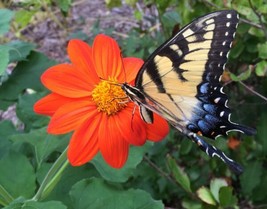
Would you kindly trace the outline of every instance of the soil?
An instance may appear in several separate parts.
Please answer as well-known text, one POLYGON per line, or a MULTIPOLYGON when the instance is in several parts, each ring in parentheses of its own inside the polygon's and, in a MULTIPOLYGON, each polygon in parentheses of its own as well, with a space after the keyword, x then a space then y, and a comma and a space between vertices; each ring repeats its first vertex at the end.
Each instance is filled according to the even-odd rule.
POLYGON ((99 21, 99 28, 103 30, 110 28, 114 29, 113 33, 122 35, 127 33, 133 26, 136 26, 136 21, 132 13, 132 9, 126 5, 118 8, 108 9, 104 1, 80 0, 82 1, 74 1, 71 8, 66 17, 65 18, 58 8, 52 8, 52 12, 56 15, 57 21, 54 21, 51 14, 48 20, 43 20, 37 24, 31 26, 24 30, 25 35, 30 41, 38 44, 38 50, 42 52, 51 58, 61 62, 66 60, 67 56, 66 49, 67 43, 70 38, 70 35, 74 33, 81 32, 85 33, 89 39, 93 40, 92 31, 95 23, 99 21))

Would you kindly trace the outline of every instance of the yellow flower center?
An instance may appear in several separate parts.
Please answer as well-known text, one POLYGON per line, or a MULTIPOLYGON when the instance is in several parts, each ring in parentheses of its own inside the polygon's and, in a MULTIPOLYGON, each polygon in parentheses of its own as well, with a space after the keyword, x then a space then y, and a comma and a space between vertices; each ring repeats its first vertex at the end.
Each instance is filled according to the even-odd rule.
POLYGON ((127 96, 120 86, 115 84, 119 84, 118 83, 116 79, 109 78, 108 80, 104 80, 100 81, 98 85, 93 89, 92 94, 92 100, 96 103, 98 111, 100 112, 100 111, 104 112, 108 115, 113 115, 115 114, 126 107, 129 100, 127 96))

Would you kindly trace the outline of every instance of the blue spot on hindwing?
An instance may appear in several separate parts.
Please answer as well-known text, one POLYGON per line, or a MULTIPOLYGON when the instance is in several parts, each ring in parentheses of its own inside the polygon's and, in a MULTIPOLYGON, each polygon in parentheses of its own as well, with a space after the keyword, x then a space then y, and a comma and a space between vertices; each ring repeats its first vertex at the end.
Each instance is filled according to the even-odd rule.
POLYGON ((203 104, 203 109, 207 112, 211 114, 215 114, 216 110, 216 106, 212 104, 203 104))
POLYGON ((201 91, 199 92, 203 94, 207 94, 209 90, 209 83, 204 83, 202 84, 201 85, 199 89, 201 91))
POLYGON ((210 128, 210 124, 203 120, 199 120, 197 124, 199 126, 200 130, 203 134, 204 135, 209 133, 210 128))
POLYGON ((214 127, 213 126, 220 121, 218 118, 213 116, 213 115, 208 114, 204 116, 205 120, 210 124, 213 124, 210 126, 214 127))

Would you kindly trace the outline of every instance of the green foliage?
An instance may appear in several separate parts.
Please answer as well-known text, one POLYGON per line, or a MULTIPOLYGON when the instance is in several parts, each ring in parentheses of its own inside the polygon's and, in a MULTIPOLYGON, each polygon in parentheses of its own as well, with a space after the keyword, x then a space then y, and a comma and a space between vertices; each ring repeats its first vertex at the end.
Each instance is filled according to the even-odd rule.
POLYGON ((263 60, 259 62, 258 62, 256 66, 255 72, 257 76, 265 76, 267 72, 267 61, 263 60))
POLYGON ((9 31, 10 23, 11 20, 14 14, 14 12, 10 10, 6 9, 0 9, 0 17, 1 15, 0 24, 0 37, 9 31))
POLYGON ((210 205, 217 206, 215 205, 219 206, 219 204, 222 208, 227 207, 235 208, 237 203, 237 198, 234 194, 233 196, 233 188, 227 185, 227 182, 223 179, 212 179, 211 181, 210 188, 205 187, 201 187, 197 192, 198 197, 206 203, 210 205))
POLYGON ((204 202, 211 205, 216 205, 216 202, 213 196, 212 195, 211 191, 207 188, 205 187, 201 187, 197 192, 199 198, 204 202))
POLYGON ((62 151, 66 145, 67 145, 69 136, 62 136, 58 137, 51 135, 47 135, 46 132, 46 128, 41 128, 43 129, 32 130, 30 133, 18 134, 11 136, 9 139, 14 142, 14 146, 19 147, 23 146, 26 144, 30 145, 32 151, 31 156, 32 154, 32 158, 36 163, 36 167, 39 168, 44 161, 45 163, 47 159, 51 154, 52 152, 57 151, 62 151), (41 140, 35 140, 37 139, 43 139, 41 140))
MULTIPOLYGON (((0 170, 1 174, 0 179, 0 184, 2 189, 5 190, 5 193, 9 194, 10 197, 15 198, 22 196, 26 198, 30 198, 33 195, 36 188, 35 179, 35 175, 34 170, 28 159, 23 155, 19 153, 13 152, 11 152, 1 158, 0 161, 0 170)), ((1 191, 0 198, 0 202, 5 203, 6 203, 7 198, 2 198, 6 196, 1 191)))
POLYGON ((151 149, 151 143, 146 143, 142 148, 138 147, 133 147, 130 151, 130 155, 125 166, 118 171, 117 169, 113 168, 106 164, 101 155, 97 155, 92 161, 92 163, 95 167, 96 169, 103 178, 111 182, 121 182, 121 183, 125 182, 131 177, 134 175, 137 165, 142 161, 143 155, 147 152, 150 147, 151 149))
POLYGON ((3 45, 0 45, 0 55, 1 59, 0 68, 0 76, 4 73, 9 63, 16 62, 26 59, 26 58, 30 52, 30 51, 34 49, 34 44, 24 42, 20 41, 11 41, 3 45))
POLYGON ((122 5, 122 2, 119 0, 105 0, 106 5, 110 8, 114 7, 118 7, 122 5))
POLYGON ((131 208, 140 209, 144 208, 151 209, 163 209, 164 207, 161 201, 157 201, 153 200, 149 194, 141 190, 137 190, 131 189, 127 190, 123 190, 118 186, 109 184, 100 179, 94 178, 89 179, 85 179, 75 184, 70 192, 70 196, 73 203, 73 207, 80 209, 85 209, 89 208, 96 209, 100 208, 113 209, 113 208, 120 209, 131 208))
POLYGON ((62 202, 57 201, 39 202, 33 201, 29 201, 25 202, 23 201, 17 200, 13 202, 8 206, 3 208, 6 209, 26 209, 30 208, 41 209, 56 209, 54 208, 61 209, 66 209, 68 208, 61 203, 62 202))
POLYGON ((68 12, 71 6, 72 0, 54 0, 54 1, 61 10, 61 11, 66 12, 68 12))
POLYGON ((9 56, 8 51, 9 53, 9 48, 5 46, 1 46, 0 44, 0 55, 1 59, 0 68, 0 75, 2 75, 7 67, 8 65, 9 60, 9 56))
POLYGON ((0 89, 0 101, 4 101, 3 105, 0 103, 0 109, 4 109, 9 105, 17 101, 20 94, 27 89, 32 89, 38 91, 43 90, 43 86, 40 82, 40 77, 44 70, 51 66, 55 64, 55 61, 50 60, 42 54, 37 52, 31 52, 31 54, 27 57, 27 61, 22 61, 18 63, 13 72, 8 78, 2 85, 0 89))
MULTIPOLYGON (((19 5, 13 5, 12 10, 0 8, 0 58, 0 109, 4 111, 10 106, 15 104, 18 121, 14 126, 12 122, 5 120, 0 122, 0 205, 5 209, 22 208, 57 208, 61 209, 104 208, 168 208, 204 209, 213 208, 244 208, 249 204, 253 207, 267 207, 267 172, 266 168, 267 156, 267 111, 266 107, 267 83, 267 17, 267 4, 265 0, 244 0, 228 1, 214 0, 186 1, 147 0, 142 2, 135 0, 126 0, 127 8, 132 10, 136 25, 124 34, 109 26, 104 29, 100 18, 88 29, 69 32, 65 27, 67 18, 72 14, 67 12, 74 6, 71 0, 57 1, 33 1, 20 1, 19 5), (48 68, 58 63, 37 50, 39 42, 29 41, 25 28, 36 25, 49 17, 69 38, 79 38, 92 43, 92 36, 102 32, 118 39, 124 55, 139 57, 145 59, 162 43, 172 35, 174 26, 180 28, 194 19, 209 12, 224 9, 236 9, 239 13, 241 18, 227 67, 230 76, 225 76, 225 90, 229 92, 230 102, 236 121, 256 127, 258 132, 255 138, 232 133, 231 137, 243 139, 237 148, 230 149, 221 137, 213 143, 244 166, 244 173, 239 176, 234 175, 219 159, 210 159, 189 140, 172 130, 166 139, 159 143, 147 143, 141 147, 131 147, 129 158, 123 169, 113 169, 104 162, 100 154, 89 163, 80 167, 67 166, 55 179, 53 185, 49 185, 42 196, 37 194, 55 162, 64 151, 68 144, 71 135, 56 136, 47 134, 48 118, 34 113, 32 107, 37 100, 48 93, 40 82, 40 76, 48 68), (23 124, 23 128, 18 129, 18 124, 23 124), (91 32, 88 39, 87 32, 91 32)), ((124 2, 105 0, 108 8, 124 6, 124 2)), ((66 51, 65 46, 61 49, 66 51)))
POLYGON ((190 181, 187 174, 186 174, 180 166, 176 164, 175 159, 174 159, 169 156, 168 155, 167 162, 168 160, 168 165, 171 173, 176 181, 182 186, 184 190, 188 192, 192 192, 190 186, 190 181))
POLYGON ((26 60, 26 58, 35 47, 36 47, 35 44, 31 43, 23 42, 24 41, 14 40, 16 41, 12 41, 5 44, 9 49, 9 61, 10 63, 15 62, 26 60))

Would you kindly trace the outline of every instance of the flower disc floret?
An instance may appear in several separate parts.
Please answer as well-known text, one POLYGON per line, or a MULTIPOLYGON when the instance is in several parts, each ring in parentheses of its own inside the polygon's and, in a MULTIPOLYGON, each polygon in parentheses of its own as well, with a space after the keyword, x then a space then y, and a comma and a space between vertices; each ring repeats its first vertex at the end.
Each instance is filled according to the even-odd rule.
POLYGON ((99 82, 93 90, 92 93, 92 99, 95 103, 97 106, 97 110, 100 112, 105 112, 108 116, 113 115, 120 111, 126 107, 129 100, 127 96, 115 79, 111 79, 107 80, 103 80, 99 82))

